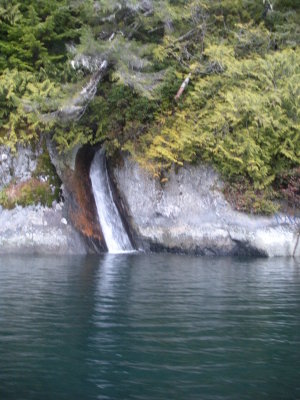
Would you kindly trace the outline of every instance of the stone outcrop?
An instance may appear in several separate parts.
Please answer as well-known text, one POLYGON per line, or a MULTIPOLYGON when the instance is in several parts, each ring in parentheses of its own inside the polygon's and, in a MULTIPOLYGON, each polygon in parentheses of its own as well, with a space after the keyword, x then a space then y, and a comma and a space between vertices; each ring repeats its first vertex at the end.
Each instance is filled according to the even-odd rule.
POLYGON ((38 146, 34 149, 28 147, 18 146, 17 150, 14 155, 9 148, 5 146, 0 146, 0 190, 5 186, 11 183, 12 180, 23 182, 31 178, 32 174, 36 169, 38 157, 40 156, 42 150, 40 146, 38 146))
MULTIPOLYGON (((8 253, 49 254, 82 254, 86 252, 85 247, 79 235, 68 221, 68 218, 63 209, 63 204, 55 204, 51 207, 31 206, 23 208, 18 206, 12 210, 5 210, 0 205, 0 254, 8 253)), ((37 145, 33 148, 29 147, 18 146, 16 153, 12 153, 10 149, 4 146, 0 146, 0 190, 13 182, 24 182, 28 181, 36 170, 39 158, 42 153, 42 146, 37 145)))
POLYGON ((85 254, 86 250, 80 236, 68 222, 64 216, 61 204, 56 204, 51 208, 36 206, 32 206, 24 208, 18 207, 12 210, 4 210, 0 208, 0 254, 10 253, 13 254, 68 254, 85 254))
MULTIPOLYGON (((222 194, 222 182, 216 172, 210 167, 205 165, 195 166, 187 165, 176 171, 172 170, 166 183, 162 184, 153 178, 128 156, 124 156, 117 165, 109 164, 109 176, 113 183, 113 197, 122 217, 123 223, 135 248, 147 251, 164 251, 204 255, 300 256, 300 219, 281 215, 270 217, 263 217, 247 215, 233 210, 222 194)), ((89 174, 90 166, 96 149, 89 146, 78 148, 67 154, 59 155, 49 141, 48 148, 53 163, 63 183, 63 192, 64 202, 59 204, 54 203, 51 208, 35 206, 5 210, 0 207, 0 253, 78 254, 99 253, 107 250, 99 222, 89 174)), ((35 169, 42 150, 38 146, 34 150, 20 147, 16 155, 11 154, 8 148, 0 147, 0 189, 13 181, 25 181, 31 177, 35 169)))
POLYGON ((299 233, 299 227, 292 223, 287 223, 285 218, 251 216, 233 210, 223 197, 222 190, 222 183, 217 173, 210 166, 185 166, 179 169, 178 173, 171 171, 168 181, 162 185, 143 170, 131 159, 125 156, 122 165, 113 168, 114 182, 120 197, 127 220, 138 247, 146 250, 159 251, 167 251, 205 255, 243 255, 266 256, 300 256, 299 233))
MULTIPOLYGON (((107 250, 102 241, 102 233, 97 218, 97 214, 89 177, 89 166, 93 156, 91 148, 74 149, 74 151, 60 156, 56 153, 54 148, 49 141, 48 146, 51 157, 54 161, 56 169, 63 181, 63 190, 64 202, 60 204, 55 204, 51 207, 45 207, 35 206, 22 208, 18 207, 12 210, 5 210, 0 207, 0 253, 9 252, 13 253, 70 254, 95 253, 107 250)), ((13 182, 24 182, 31 178, 37 168, 38 160, 44 149, 39 144, 32 148, 27 148, 19 146, 15 154, 11 153, 10 148, 0 146, 0 189, 13 182)))
POLYGON ((63 183, 64 211, 71 223, 80 234, 85 244, 87 253, 99 253, 107 250, 99 222, 96 206, 92 190, 89 173, 90 165, 94 155, 95 149, 90 146, 85 146, 81 148, 76 148, 71 152, 67 154, 59 155, 56 151, 54 146, 49 141, 48 147, 51 159, 56 168, 57 172, 63 183))

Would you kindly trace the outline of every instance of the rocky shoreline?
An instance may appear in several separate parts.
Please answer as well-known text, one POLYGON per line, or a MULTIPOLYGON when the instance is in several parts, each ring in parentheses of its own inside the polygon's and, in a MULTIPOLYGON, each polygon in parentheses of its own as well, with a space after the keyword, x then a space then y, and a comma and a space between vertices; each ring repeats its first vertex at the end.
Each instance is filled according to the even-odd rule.
POLYGON ((128 157, 124 157, 122 165, 114 169, 114 181, 121 198, 125 206, 126 214, 134 236, 141 247, 153 251, 166 251, 205 255, 243 255, 271 257, 276 256, 300 256, 299 233, 299 224, 294 220, 287 220, 283 214, 269 217, 253 216, 234 211, 224 197, 222 191, 223 184, 218 175, 211 167, 204 165, 196 166, 186 165, 177 172, 173 170, 169 175, 168 180, 163 186, 144 171, 128 157))
POLYGON ((85 254, 86 250, 79 233, 69 224, 63 213, 61 204, 57 204, 50 208, 39 206, 17 207, 12 210, 8 210, 0 209, 0 254, 39 254, 43 255, 51 254, 56 255, 85 254))
MULTIPOLYGON (((270 257, 277 256, 300 257, 299 221, 283 215, 268 217, 252 216, 233 210, 222 194, 223 184, 218 175, 211 167, 204 165, 195 166, 185 165, 177 171, 171 170, 167 182, 162 185, 153 178, 128 156, 123 155, 120 163, 116 166, 110 165, 109 173, 114 189, 114 198, 126 227, 136 248, 145 251, 160 251, 213 256, 234 256, 238 255, 270 257)), ((52 207, 34 206, 23 207, 18 206, 11 210, 0 209, 0 253, 71 254, 100 253, 107 250, 95 209, 89 174, 90 163, 93 158, 94 150, 85 148, 74 151, 71 156, 59 156, 49 147, 51 158, 63 183, 63 203, 53 203, 52 207)), ((20 147, 17 156, 11 155, 4 148, 0 148, 0 189, 13 180, 26 180, 34 171, 40 148, 34 151, 20 147)))

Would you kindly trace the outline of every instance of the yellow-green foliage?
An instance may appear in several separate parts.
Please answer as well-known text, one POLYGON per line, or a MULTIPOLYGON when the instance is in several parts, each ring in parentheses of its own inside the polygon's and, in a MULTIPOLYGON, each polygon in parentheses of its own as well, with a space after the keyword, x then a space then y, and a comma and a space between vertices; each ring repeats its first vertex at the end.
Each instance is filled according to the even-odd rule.
POLYGON ((0 143, 9 146, 14 151, 17 143, 27 144, 38 138, 45 128, 51 129, 52 120, 44 115, 57 110, 62 91, 61 84, 70 78, 70 67, 67 59, 66 42, 76 39, 80 34, 78 29, 81 25, 78 15, 80 14, 81 6, 77 6, 68 0, 0 0, 0 143))
POLYGON ((240 59, 235 56, 234 47, 226 45, 211 45, 205 53, 211 65, 218 65, 218 72, 204 77, 200 75, 194 77, 194 87, 188 94, 181 105, 173 115, 164 114, 158 115, 155 127, 136 144, 128 143, 126 148, 130 150, 142 164, 158 170, 169 167, 173 163, 194 162, 201 160, 213 162, 226 177, 245 176, 257 189, 266 187, 275 179, 276 175, 290 167, 300 164, 300 51, 289 49, 268 54, 264 57, 258 56, 240 59))
POLYGON ((11 70, 6 69, 0 77, 0 144, 4 144, 10 147, 13 151, 17 143, 22 144, 26 144, 38 138, 40 133, 45 129, 45 124, 43 120, 42 113, 51 110, 54 106, 54 99, 57 99, 59 91, 56 85, 44 76, 25 71, 21 72, 15 69, 11 70))
POLYGON ((243 204, 251 204, 256 211, 270 211, 269 196, 279 176, 299 165, 300 151, 299 125, 300 59, 299 53, 300 35, 300 3, 292 0, 255 1, 251 0, 151 0, 144 2, 133 0, 82 0, 0 0, 0 143, 15 148, 16 143, 26 143, 38 138, 44 131, 51 134, 61 152, 80 144, 96 144, 105 142, 109 155, 120 149, 128 149, 141 164, 158 176, 172 165, 202 161, 212 163, 231 182, 240 182, 241 178, 247 182, 247 198, 243 204), (71 122, 54 121, 52 112, 60 109, 62 92, 70 94, 75 86, 80 91, 91 75, 83 65, 76 73, 70 66, 70 57, 75 57, 74 50, 80 56, 107 60, 109 72, 100 83, 95 97, 80 120, 71 122), (173 99, 182 82, 189 73, 193 74, 191 82, 177 103, 173 99), (256 194, 261 202, 255 205, 256 194))
POLYGON ((66 152, 72 149, 78 145, 83 145, 92 141, 92 132, 90 126, 85 126, 81 124, 77 124, 71 121, 67 123, 56 123, 53 127, 53 139, 56 143, 58 151, 61 153, 66 152))

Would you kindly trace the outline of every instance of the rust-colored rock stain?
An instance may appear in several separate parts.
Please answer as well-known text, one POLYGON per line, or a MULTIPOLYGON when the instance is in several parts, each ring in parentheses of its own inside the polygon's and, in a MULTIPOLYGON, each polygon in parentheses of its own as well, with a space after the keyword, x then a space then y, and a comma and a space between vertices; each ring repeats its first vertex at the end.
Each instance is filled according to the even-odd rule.
POLYGON ((69 217, 73 225, 91 244, 99 250, 106 250, 106 245, 103 236, 98 218, 97 209, 92 190, 92 186, 89 174, 91 161, 92 161, 94 150, 90 147, 85 146, 79 150, 76 157, 75 172, 68 168, 66 170, 65 168, 63 180, 68 198, 67 200, 69 217))

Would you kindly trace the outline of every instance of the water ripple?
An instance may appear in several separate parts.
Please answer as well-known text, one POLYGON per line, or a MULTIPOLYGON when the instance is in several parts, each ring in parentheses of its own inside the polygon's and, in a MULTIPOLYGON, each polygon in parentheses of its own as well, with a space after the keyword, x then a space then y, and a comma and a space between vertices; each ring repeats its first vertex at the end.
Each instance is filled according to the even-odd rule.
POLYGON ((224 400, 257 399, 300 399, 300 261, 289 259, 258 259, 202 258, 167 255, 126 254, 97 257, 1 257, 0 264, 0 400, 97 399, 177 399, 224 400))

